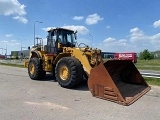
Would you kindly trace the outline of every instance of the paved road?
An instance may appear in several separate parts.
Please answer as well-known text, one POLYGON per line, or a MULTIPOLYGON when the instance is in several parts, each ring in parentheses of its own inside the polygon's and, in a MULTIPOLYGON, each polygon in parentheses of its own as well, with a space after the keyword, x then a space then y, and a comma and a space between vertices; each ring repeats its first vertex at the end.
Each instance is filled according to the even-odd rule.
POLYGON ((48 75, 44 81, 34 81, 29 79, 26 68, 20 68, 5 66, 0 65, 0 120, 160 120, 160 88, 158 87, 152 86, 152 90, 142 97, 136 102, 129 106, 124 106, 108 101, 92 97, 88 89, 86 84, 81 85, 76 89, 65 89, 60 87, 57 82, 54 82, 52 76, 48 75))

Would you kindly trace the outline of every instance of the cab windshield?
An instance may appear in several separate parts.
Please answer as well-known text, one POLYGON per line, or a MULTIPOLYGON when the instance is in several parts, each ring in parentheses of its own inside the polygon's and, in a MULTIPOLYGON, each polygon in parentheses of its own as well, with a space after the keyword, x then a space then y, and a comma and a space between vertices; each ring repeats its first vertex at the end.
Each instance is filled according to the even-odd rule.
POLYGON ((59 39, 58 39, 60 43, 64 45, 70 46, 72 46, 70 47, 75 46, 74 32, 72 31, 66 31, 68 30, 64 31, 66 30, 61 30, 59 33, 59 39))

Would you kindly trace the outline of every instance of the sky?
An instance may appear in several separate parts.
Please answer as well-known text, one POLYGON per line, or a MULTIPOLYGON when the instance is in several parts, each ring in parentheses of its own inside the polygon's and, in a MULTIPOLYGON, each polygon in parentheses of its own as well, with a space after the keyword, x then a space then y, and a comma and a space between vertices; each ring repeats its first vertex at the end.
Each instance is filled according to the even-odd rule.
POLYGON ((34 42, 34 27, 35 29, 35 36, 43 39, 44 44, 46 44, 47 31, 51 28, 60 27, 67 28, 75 31, 78 30, 77 41, 79 43, 84 43, 92 47, 101 49, 104 52, 140 52, 147 48, 150 52, 160 50, 160 0, 37 0, 0 0, 0 54, 5 54, 7 47, 7 55, 11 54, 11 51, 15 51, 26 50, 29 46, 33 46, 34 42))

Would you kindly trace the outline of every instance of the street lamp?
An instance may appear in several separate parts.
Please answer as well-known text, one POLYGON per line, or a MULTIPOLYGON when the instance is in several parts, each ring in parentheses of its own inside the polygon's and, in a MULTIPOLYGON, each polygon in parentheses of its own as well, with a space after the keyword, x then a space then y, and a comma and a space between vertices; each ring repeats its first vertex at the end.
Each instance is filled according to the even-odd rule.
POLYGON ((5 57, 7 60, 7 42, 6 45, 6 53, 5 57))
POLYGON ((38 23, 44 23, 40 21, 35 21, 34 24, 34 47, 35 45, 35 24, 38 23))
POLYGON ((93 40, 93 36, 90 34, 89 34, 91 37, 92 38, 91 42, 91 46, 92 48, 93 40))
POLYGON ((6 45, 6 49, 3 50, 6 50, 6 54, 5 54, 7 57, 7 42, 6 45))
POLYGON ((22 39, 18 38, 16 38, 20 40, 20 50, 22 54, 22 39))
POLYGON ((28 47, 24 47, 22 44, 22 39, 24 42, 25 39, 16 38, 19 39, 21 43, 20 44, 20 51, 21 61, 23 57, 23 48, 27 48, 28 47))

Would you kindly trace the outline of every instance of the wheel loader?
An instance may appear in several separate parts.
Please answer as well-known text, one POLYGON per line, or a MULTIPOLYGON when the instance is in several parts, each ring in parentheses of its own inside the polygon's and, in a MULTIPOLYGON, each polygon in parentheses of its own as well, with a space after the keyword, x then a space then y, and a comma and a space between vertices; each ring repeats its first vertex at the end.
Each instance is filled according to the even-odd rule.
POLYGON ((91 93, 94 97, 100 98, 118 103, 124 105, 130 105, 146 93, 151 89, 145 81, 133 63, 129 60, 110 60, 104 63, 101 57, 101 50, 96 48, 92 48, 83 43, 78 44, 76 41, 77 36, 76 35, 77 32, 68 29, 60 28, 53 28, 48 31, 47 41, 47 45, 42 45, 41 43, 37 43, 30 51, 30 57, 28 62, 25 62, 25 66, 28 67, 28 73, 30 78, 34 80, 40 80, 45 78, 46 72, 52 73, 55 78, 58 82, 61 87, 68 88, 72 88, 77 86, 83 81, 84 77, 87 78, 88 86, 91 93))

